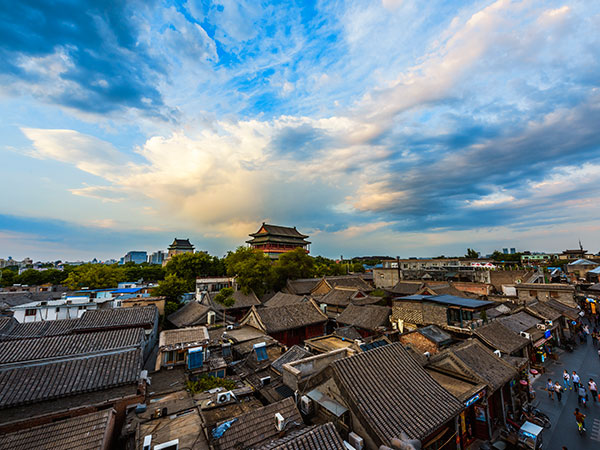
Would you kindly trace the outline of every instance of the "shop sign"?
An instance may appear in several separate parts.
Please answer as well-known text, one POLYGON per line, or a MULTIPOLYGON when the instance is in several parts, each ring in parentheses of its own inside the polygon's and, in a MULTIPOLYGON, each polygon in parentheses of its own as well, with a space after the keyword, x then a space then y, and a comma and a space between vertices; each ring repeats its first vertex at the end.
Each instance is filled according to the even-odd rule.
POLYGON ((481 399, 485 396, 485 390, 483 390, 481 391, 475 395, 465 402, 465 407, 468 407, 474 403, 481 399))

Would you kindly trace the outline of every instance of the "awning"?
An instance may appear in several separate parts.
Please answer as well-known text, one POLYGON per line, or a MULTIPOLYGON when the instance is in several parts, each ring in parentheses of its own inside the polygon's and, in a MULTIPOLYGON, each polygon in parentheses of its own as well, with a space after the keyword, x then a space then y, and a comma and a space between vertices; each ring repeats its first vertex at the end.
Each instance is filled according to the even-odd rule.
POLYGON ((316 389, 311 391, 307 395, 308 397, 323 407, 331 413, 337 417, 339 417, 345 413, 348 409, 326 395, 316 389))
POLYGON ((533 344, 534 347, 538 347, 542 345, 548 341, 548 340, 552 339, 552 336, 551 336, 547 338, 543 338, 537 341, 533 344))

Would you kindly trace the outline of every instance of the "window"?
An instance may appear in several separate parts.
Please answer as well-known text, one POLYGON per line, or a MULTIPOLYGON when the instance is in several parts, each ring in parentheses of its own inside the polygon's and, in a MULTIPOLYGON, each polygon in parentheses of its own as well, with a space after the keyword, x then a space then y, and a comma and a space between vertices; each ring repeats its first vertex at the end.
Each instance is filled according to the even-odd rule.
POLYGON ((529 296, 534 297, 536 296, 536 291, 532 290, 529 291, 529 296))
POLYGON ((192 370, 193 369, 198 369, 203 367, 203 347, 188 349, 188 369, 192 370))
POLYGON ((25 314, 25 316, 35 316, 36 314, 36 309, 26 309, 25 314))
POLYGON ((559 296, 558 292, 554 291, 551 291, 550 294, 551 297, 554 298, 558 298, 559 296))
POLYGON ((60 307, 56 307, 55 310, 56 313, 59 313, 60 311, 60 307))
POLYGON ((222 344, 222 355, 223 357, 227 357, 231 356, 231 344, 229 343, 226 343, 222 344))
POLYGON ((166 351, 164 355, 164 360, 165 364, 174 364, 175 360, 175 351, 166 351))
POLYGON ((257 359, 258 362, 268 360, 268 357, 266 349, 266 343, 264 342, 260 342, 262 343, 256 344, 253 347, 256 353, 257 359))

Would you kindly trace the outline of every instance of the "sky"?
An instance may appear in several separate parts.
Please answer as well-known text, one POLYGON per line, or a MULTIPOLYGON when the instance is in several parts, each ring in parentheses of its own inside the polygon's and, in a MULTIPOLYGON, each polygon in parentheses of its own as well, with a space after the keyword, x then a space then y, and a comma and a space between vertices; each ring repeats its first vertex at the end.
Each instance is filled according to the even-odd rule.
POLYGON ((0 197, 0 258, 68 259, 118 258, 129 250, 165 250, 175 237, 190 239, 196 248, 220 256, 242 244, 264 222, 295 227, 310 237, 312 253, 330 257, 370 255, 411 256, 461 255, 469 246, 485 254, 506 247, 536 251, 557 251, 578 247, 579 239, 589 251, 599 252, 600 94, 600 1, 421 1, 417 0, 329 1, 64 1, 25 1, 0 3, 0 171, 3 187, 0 197))

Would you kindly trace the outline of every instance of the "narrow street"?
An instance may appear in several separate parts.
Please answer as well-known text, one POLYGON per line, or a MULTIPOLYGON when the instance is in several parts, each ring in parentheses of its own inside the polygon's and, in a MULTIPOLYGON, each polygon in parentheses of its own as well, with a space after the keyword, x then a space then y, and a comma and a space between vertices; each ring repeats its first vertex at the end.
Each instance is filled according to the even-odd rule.
POLYGON ((587 431, 583 436, 579 435, 573 412, 578 405, 576 392, 572 389, 563 393, 562 402, 558 402, 555 395, 554 400, 548 397, 545 387, 548 377, 554 381, 558 380, 562 384, 563 380, 562 375, 565 368, 570 374, 574 370, 580 375, 582 383, 587 387, 587 383, 591 377, 600 387, 600 359, 597 353, 597 349, 591 344, 591 338, 587 338, 589 343, 578 346, 572 353, 564 352, 560 354, 559 360, 549 363, 547 372, 541 375, 534 384, 536 395, 536 402, 539 402, 539 408, 551 418, 552 427, 544 431, 544 450, 561 450, 564 445, 570 450, 581 449, 600 449, 600 402, 594 402, 590 395, 587 408, 580 407, 581 411, 587 416, 585 422, 587 431))

